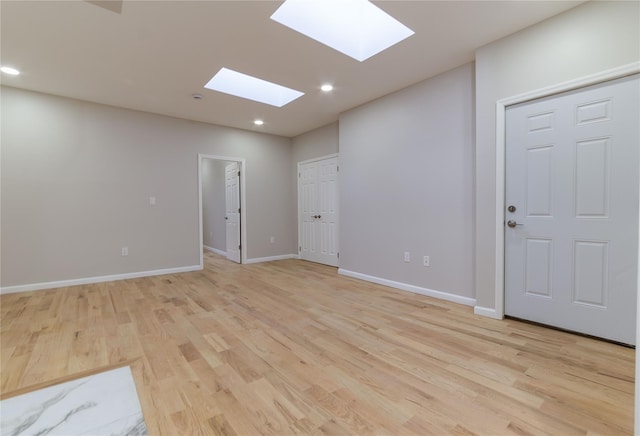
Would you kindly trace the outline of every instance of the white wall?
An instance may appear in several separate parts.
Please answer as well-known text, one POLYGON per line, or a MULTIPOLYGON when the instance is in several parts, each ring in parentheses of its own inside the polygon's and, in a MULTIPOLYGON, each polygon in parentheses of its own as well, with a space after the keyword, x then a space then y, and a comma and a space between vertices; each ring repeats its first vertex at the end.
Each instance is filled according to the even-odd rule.
POLYGON ((225 166, 231 162, 213 159, 203 159, 201 170, 202 172, 202 190, 203 236, 204 246, 212 248, 226 253, 226 226, 225 222, 226 210, 225 175, 225 166))
POLYGON ((198 192, 198 153, 246 158, 246 170, 248 259, 293 254, 296 246, 295 219, 290 212, 294 209, 290 167, 291 139, 177 119, 3 87, 1 105, 1 142, 2 146, 1 181, 2 206, 1 215, 1 286, 5 287, 199 265, 198 192), (120 251, 123 246, 129 247, 129 256, 122 257, 120 251), (270 235, 278 235, 278 244, 269 244, 270 235), (156 196, 157 206, 149 206, 149 196, 156 196))
POLYGON ((341 225, 340 248, 340 266, 342 270, 473 299, 473 220, 474 212, 473 189, 474 172, 473 167, 474 71, 473 64, 468 64, 352 110, 340 115, 340 217, 341 225), (427 268, 422 265, 422 255, 430 255, 431 266, 427 268), (404 251, 409 251, 412 257, 410 263, 403 262, 404 251))
POLYGON ((478 306, 491 310, 496 310, 495 294, 496 290, 496 220, 501 218, 496 216, 496 102, 501 99, 554 85, 640 60, 640 2, 589 2, 543 22, 481 48, 476 53, 476 181, 476 244, 475 288, 478 306))

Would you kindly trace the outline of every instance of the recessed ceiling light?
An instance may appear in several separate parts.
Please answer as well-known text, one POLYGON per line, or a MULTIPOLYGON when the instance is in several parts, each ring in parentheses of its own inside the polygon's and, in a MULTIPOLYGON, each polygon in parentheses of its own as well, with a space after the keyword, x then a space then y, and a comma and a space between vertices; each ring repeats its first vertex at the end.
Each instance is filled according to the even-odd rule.
POLYGON ((321 90, 325 92, 329 92, 333 90, 333 86, 330 84, 325 84, 321 86, 321 90))
POLYGON ((20 71, 12 67, 6 66, 2 66, 1 68, 0 66, 0 71, 2 71, 4 73, 11 75, 19 75, 20 73, 20 71))
POLYGON ((254 120, 254 124, 260 126, 264 124, 264 121, 259 119, 255 119, 257 120, 254 120))
POLYGON ((272 14, 271 19, 322 43, 359 61, 363 61, 414 34, 413 31, 367 0, 342 0, 338 1, 316 0, 287 0, 272 14))
POLYGON ((209 89, 279 107, 281 107, 302 96, 305 93, 264 80, 225 68, 222 68, 204 87, 209 89))

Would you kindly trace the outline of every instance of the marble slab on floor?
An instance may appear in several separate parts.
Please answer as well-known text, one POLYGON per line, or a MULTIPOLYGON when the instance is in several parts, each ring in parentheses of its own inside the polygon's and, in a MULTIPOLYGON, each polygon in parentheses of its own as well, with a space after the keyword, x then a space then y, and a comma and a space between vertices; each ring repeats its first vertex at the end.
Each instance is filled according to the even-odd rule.
POLYGON ((5 435, 142 435, 148 435, 130 367, 126 366, 30 392, 0 401, 0 434, 5 435))

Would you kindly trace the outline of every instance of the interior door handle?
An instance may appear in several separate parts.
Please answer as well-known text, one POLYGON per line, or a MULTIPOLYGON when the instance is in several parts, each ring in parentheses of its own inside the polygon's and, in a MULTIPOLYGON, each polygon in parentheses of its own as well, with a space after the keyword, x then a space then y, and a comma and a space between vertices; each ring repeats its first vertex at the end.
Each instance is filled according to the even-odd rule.
POLYGON ((524 225, 513 220, 509 220, 508 222, 507 220, 507 226, 511 228, 515 228, 516 226, 520 226, 524 225))

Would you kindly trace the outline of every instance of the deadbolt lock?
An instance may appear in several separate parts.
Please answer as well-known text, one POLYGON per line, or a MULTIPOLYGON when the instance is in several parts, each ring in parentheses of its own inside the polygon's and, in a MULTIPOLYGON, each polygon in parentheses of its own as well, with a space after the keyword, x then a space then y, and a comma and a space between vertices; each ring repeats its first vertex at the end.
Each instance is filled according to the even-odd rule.
POLYGON ((513 205, 508 206, 508 211, 512 213, 516 211, 516 207, 513 205))

